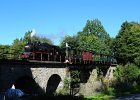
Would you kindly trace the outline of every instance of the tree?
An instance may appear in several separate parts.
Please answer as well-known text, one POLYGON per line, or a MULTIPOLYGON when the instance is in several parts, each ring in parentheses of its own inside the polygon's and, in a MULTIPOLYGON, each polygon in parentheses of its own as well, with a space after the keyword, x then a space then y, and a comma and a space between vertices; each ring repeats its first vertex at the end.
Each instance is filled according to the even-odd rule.
POLYGON ((129 62, 132 63, 137 63, 135 64, 140 65, 139 57, 140 55, 140 24, 133 22, 124 22, 121 26, 121 28, 113 43, 113 48, 114 54, 117 59, 118 63, 122 63, 125 64, 129 62))
POLYGON ((23 40, 25 43, 30 42, 31 42, 31 35, 32 31, 29 31, 25 33, 23 40))
POLYGON ((68 43, 70 47, 81 50, 88 51, 93 51, 95 53, 102 53, 109 54, 111 52, 110 45, 111 38, 110 38, 108 33, 105 30, 101 23, 98 19, 94 19, 96 20, 87 20, 87 22, 85 26, 82 31, 77 33, 78 34, 72 37, 70 36, 65 36, 60 45, 61 47, 65 47, 65 44, 68 43))
POLYGON ((105 30, 101 23, 98 19, 94 19, 96 20, 92 20, 90 21, 88 20, 82 32, 78 32, 78 40, 79 48, 81 48, 88 51, 89 50, 94 51, 98 53, 109 53, 110 51, 109 45, 110 39, 109 35, 105 30))
POLYGON ((66 45, 67 42, 68 44, 71 48, 77 49, 76 48, 78 47, 77 38, 76 36, 65 36, 62 40, 60 44, 60 45, 63 49, 66 45))
POLYGON ((13 60, 14 59, 19 59, 20 55, 23 53, 24 49, 25 42, 21 39, 17 39, 19 38, 15 39, 11 47, 11 52, 13 60))
POLYGON ((0 45, 0 59, 7 59, 11 56, 9 56, 10 50, 10 46, 8 45, 0 45))
POLYGON ((32 31, 28 31, 27 33, 26 31, 24 38, 22 39, 23 38, 19 39, 17 39, 19 38, 15 39, 10 49, 12 50, 10 50, 12 54, 12 58, 15 59, 19 59, 20 55, 24 52, 24 47, 27 42, 39 42, 52 44, 52 41, 49 39, 45 37, 35 36, 34 35, 31 39, 31 35, 32 31))
POLYGON ((78 39, 79 49, 87 51, 91 51, 94 52, 92 51, 97 52, 99 53, 99 51, 100 47, 99 49, 100 43, 98 37, 97 37, 94 35, 91 35, 87 36, 79 36, 78 39))
POLYGON ((124 65, 126 66, 120 65, 119 64, 116 68, 115 73, 114 71, 114 76, 116 80, 116 86, 115 84, 116 88, 116 89, 123 90, 125 90, 133 87, 134 83, 137 84, 134 82, 137 82, 140 74, 140 69, 138 68, 139 67, 133 64, 127 63, 129 64, 124 65))
POLYGON ((23 42, 27 43, 28 42, 37 42, 46 43, 53 44, 51 40, 46 37, 42 37, 37 35, 34 35, 32 38, 31 35, 32 31, 27 31, 29 32, 26 32, 24 37, 23 42))
POLYGON ((45 37, 43 37, 35 35, 35 36, 32 37, 32 42, 39 42, 44 43, 53 44, 51 40, 45 37))

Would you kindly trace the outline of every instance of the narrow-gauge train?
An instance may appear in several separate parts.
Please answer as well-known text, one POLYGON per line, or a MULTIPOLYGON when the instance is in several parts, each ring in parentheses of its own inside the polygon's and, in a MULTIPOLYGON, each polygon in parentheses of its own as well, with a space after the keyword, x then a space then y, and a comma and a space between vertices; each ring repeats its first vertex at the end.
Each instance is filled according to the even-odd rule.
POLYGON ((65 59, 65 53, 64 49, 62 49, 57 46, 51 45, 47 43, 44 43, 36 42, 34 43, 27 43, 24 47, 24 52, 21 56, 22 59, 36 60, 47 61, 64 61, 65 59))
POLYGON ((75 49, 73 49, 69 47, 61 48, 57 46, 48 44, 49 43, 44 43, 36 42, 34 43, 27 43, 24 47, 24 52, 21 56, 22 59, 36 60, 43 61, 56 61, 63 62, 76 63, 74 64, 78 63, 82 63, 87 64, 94 63, 107 64, 116 63, 116 60, 112 57, 108 55, 102 54, 94 54, 93 52, 83 51, 75 49))

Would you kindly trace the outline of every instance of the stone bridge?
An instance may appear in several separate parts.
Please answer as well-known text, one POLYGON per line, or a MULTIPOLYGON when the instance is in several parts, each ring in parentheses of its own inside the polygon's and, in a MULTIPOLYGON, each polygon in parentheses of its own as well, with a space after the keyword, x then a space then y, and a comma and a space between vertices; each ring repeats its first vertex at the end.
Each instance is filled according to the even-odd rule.
MULTIPOLYGON (((102 85, 101 81, 97 79, 97 71, 95 66, 89 65, 69 65, 65 63, 55 62, 31 61, 12 61, 8 60, 10 61, 0 61, 0 92, 4 92, 9 88, 11 88, 14 83, 15 87, 16 88, 20 89, 26 93, 33 94, 48 93, 52 93, 57 92, 64 87, 64 80, 70 70, 78 70, 80 73, 80 77, 81 87, 79 93, 80 93, 84 95, 90 94, 89 93, 85 93, 86 90, 89 92, 93 93, 95 91, 101 87, 102 85), (88 88, 89 90, 91 83, 94 87, 94 89, 89 91, 88 88)), ((108 65, 107 67, 103 67, 107 70, 109 67, 108 65)))

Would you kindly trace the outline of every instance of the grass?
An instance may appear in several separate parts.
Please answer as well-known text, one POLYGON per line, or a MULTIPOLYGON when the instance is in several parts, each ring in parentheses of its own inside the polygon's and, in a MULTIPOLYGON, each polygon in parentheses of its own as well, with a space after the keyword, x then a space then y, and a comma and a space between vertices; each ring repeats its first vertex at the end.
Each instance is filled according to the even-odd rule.
POLYGON ((85 100, 109 100, 110 98, 114 98, 114 96, 110 95, 102 94, 98 94, 100 95, 93 96, 89 96, 85 97, 85 100))
POLYGON ((115 97, 113 96, 105 95, 103 94, 99 94, 101 95, 91 96, 84 97, 82 96, 77 96, 63 95, 59 95, 55 96, 51 95, 53 96, 49 95, 44 95, 29 97, 25 99, 30 100, 110 100, 108 99, 115 97))
POLYGON ((117 91, 113 88, 109 88, 108 91, 105 92, 94 96, 87 96, 85 97, 81 95, 82 96, 78 96, 64 95, 49 95, 43 94, 45 95, 34 96, 29 99, 26 100, 108 100, 112 98, 116 98, 122 96, 126 96, 131 94, 138 93, 139 88, 133 89, 129 89, 128 91, 128 89, 124 91, 119 91, 121 90, 117 91))
POLYGON ((73 96, 67 95, 63 95, 53 96, 43 95, 41 96, 33 97, 29 100, 84 100, 84 98, 82 97, 73 96))

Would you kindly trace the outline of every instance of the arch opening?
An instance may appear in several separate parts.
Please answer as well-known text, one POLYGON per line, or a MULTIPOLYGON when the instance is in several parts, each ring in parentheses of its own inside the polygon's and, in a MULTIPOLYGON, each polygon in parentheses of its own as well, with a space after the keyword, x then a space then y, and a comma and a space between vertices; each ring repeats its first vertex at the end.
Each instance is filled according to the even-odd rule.
POLYGON ((61 77, 59 75, 55 74, 53 74, 49 79, 47 84, 46 91, 47 94, 51 94, 55 93, 61 80, 61 77))

